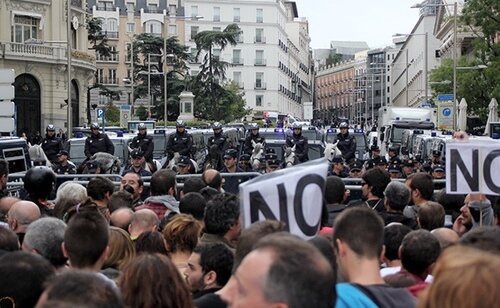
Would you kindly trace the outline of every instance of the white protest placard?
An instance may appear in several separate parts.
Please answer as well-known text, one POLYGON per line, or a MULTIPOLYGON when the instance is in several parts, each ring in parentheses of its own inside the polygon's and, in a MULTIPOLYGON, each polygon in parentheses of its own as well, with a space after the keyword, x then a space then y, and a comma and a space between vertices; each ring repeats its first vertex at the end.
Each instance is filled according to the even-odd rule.
POLYGON ((241 210, 243 221, 243 227, 247 227, 255 222, 270 219, 286 222, 288 232, 306 239, 314 237, 318 232, 320 226, 324 192, 328 168, 328 161, 322 158, 260 176, 239 185, 241 210))
POLYGON ((446 184, 446 192, 450 194, 457 194, 480 193, 492 195, 496 195, 500 194, 500 141, 491 139, 487 140, 484 139, 480 140, 473 140, 466 142, 450 141, 446 143, 446 173, 447 177, 446 184))

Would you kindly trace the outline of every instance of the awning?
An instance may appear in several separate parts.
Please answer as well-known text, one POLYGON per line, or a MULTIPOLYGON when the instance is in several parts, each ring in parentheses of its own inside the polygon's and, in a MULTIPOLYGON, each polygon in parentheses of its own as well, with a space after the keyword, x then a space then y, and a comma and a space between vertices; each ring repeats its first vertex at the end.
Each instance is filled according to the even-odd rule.
POLYGON ((11 23, 13 26, 15 16, 26 16, 35 18, 40 19, 39 29, 42 30, 44 25, 44 16, 41 14, 32 12, 18 11, 13 10, 12 13, 11 19, 11 23))

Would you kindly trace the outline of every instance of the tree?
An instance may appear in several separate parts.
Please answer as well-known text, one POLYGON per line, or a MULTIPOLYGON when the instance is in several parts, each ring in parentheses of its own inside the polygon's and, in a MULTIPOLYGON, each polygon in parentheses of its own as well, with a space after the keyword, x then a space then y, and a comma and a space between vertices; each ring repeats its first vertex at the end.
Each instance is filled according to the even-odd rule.
POLYGON ((142 121, 147 120, 148 114, 147 115, 147 110, 145 106, 141 104, 141 105, 138 106, 135 111, 135 115, 142 121))
POLYGON ((333 65, 335 65, 341 62, 342 60, 342 55, 334 52, 332 52, 328 57, 326 60, 326 66, 333 65))
POLYGON ((112 100, 110 100, 106 106, 106 110, 105 115, 106 121, 114 123, 119 123, 120 121, 120 111, 117 106, 115 106, 112 102, 112 100))
POLYGON ((164 115, 164 80, 165 76, 164 71, 163 61, 167 60, 168 67, 167 78, 167 92, 168 116, 170 119, 178 117, 178 109, 179 95, 183 90, 185 86, 182 80, 186 74, 187 70, 186 62, 189 58, 188 47, 181 45, 176 37, 168 37, 166 43, 166 52, 164 52, 164 39, 160 37, 147 33, 138 34, 134 39, 134 82, 136 85, 134 89, 134 97, 147 97, 148 89, 148 73, 147 54, 163 56, 150 56, 151 62, 150 68, 152 73, 150 76, 151 84, 152 108, 152 112, 159 119, 163 119, 164 115), (154 72, 164 73, 162 74, 155 74, 154 72))
MULTIPOLYGON (((229 108, 230 101, 226 100, 233 95, 224 87, 221 85, 226 78, 225 71, 229 64, 221 60, 219 56, 214 55, 214 47, 220 48, 221 51, 229 45, 236 46, 238 37, 242 32, 240 28, 235 24, 230 24, 222 31, 203 31, 197 34, 194 38, 198 51, 195 57, 198 58, 203 55, 200 73, 195 77, 191 83, 192 91, 195 96, 195 114, 199 117, 210 120, 221 120, 225 113, 229 108)), ((241 110, 235 110, 239 113, 244 111, 243 105, 241 110)))

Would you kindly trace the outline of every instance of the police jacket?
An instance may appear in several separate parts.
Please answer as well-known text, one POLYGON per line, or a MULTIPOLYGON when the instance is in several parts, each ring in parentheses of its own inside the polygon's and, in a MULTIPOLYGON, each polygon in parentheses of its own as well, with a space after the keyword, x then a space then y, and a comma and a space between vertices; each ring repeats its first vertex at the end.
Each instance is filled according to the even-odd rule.
POLYGON ((147 135, 148 134, 138 134, 138 135, 134 137, 130 143, 130 148, 134 149, 138 148, 141 149, 144 154, 144 156, 147 161, 151 161, 153 157, 154 143, 153 139, 152 137, 147 135))
POLYGON ((84 152, 85 156, 89 158, 96 153, 101 152, 105 152, 114 155, 114 146, 113 144, 107 135, 102 133, 98 133, 97 135, 92 133, 85 141, 85 147, 84 152))
POLYGON ((337 144, 337 148, 341 151, 343 158, 347 161, 349 161, 355 158, 356 144, 356 140, 354 136, 348 134, 344 135, 338 132, 337 137, 338 142, 337 144))
POLYGON ((68 163, 64 166, 60 165, 62 164, 57 164, 53 166, 53 171, 57 174, 63 175, 66 174, 76 174, 76 167, 73 165, 68 163))
POLYGON ((52 162, 56 161, 57 155, 61 149, 63 151, 63 147, 62 142, 60 138, 58 138, 54 135, 55 136, 51 137, 46 136, 43 141, 41 145, 42 148, 49 161, 52 162))
POLYGON ((188 132, 179 133, 177 130, 175 133, 170 135, 167 142, 166 147, 166 153, 169 159, 173 157, 176 152, 183 156, 192 157, 192 153, 193 141, 192 137, 188 132))
POLYGON ((308 155, 308 139, 300 134, 301 135, 292 134, 291 136, 287 136, 286 143, 286 147, 291 147, 296 146, 295 150, 295 154, 300 162, 304 162, 309 160, 308 155))
POLYGON ((209 149, 214 144, 218 146, 219 152, 222 155, 230 146, 228 139, 228 136, 224 134, 221 132, 222 133, 215 134, 208 139, 208 145, 209 149))
POLYGON ((261 137, 259 134, 255 135, 254 136, 251 132, 245 139, 244 144, 244 153, 252 155, 253 149, 252 140, 256 143, 260 143, 265 144, 265 138, 261 137))

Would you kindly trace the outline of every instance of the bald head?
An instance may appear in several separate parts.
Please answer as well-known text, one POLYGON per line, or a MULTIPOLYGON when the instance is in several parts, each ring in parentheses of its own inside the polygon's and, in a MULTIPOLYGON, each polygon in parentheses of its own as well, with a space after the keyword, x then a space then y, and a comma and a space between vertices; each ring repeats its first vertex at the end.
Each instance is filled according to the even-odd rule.
POLYGON ((132 221, 134 214, 134 212, 129 208, 124 207, 116 210, 111 214, 110 218, 110 222, 111 226, 114 226, 122 229, 128 232, 128 227, 132 221))
POLYGON ((207 186, 211 187, 220 191, 222 184, 222 178, 219 171, 218 171, 214 169, 208 169, 203 172, 202 176, 202 180, 204 181, 207 186))
POLYGON ((4 197, 0 199, 0 213, 8 213, 13 204, 21 200, 19 199, 14 197, 10 197, 10 196, 8 197, 4 197))
POLYGON ((14 232, 19 233, 24 233, 28 225, 32 222, 40 218, 41 214, 39 208, 34 202, 22 200, 17 202, 13 204, 8 213, 9 218, 8 221, 9 225, 14 232))
POLYGON ((159 220, 157 214, 151 210, 147 209, 142 209, 137 211, 133 215, 132 220, 128 228, 130 234, 133 239, 138 237, 141 234, 146 231, 156 231, 159 224, 159 220))
POLYGON ((452 229, 446 228, 442 227, 444 228, 438 228, 431 231, 431 235, 432 233, 438 240, 440 244, 441 250, 441 251, 450 246, 458 242, 459 238, 458 234, 454 231, 452 229))

